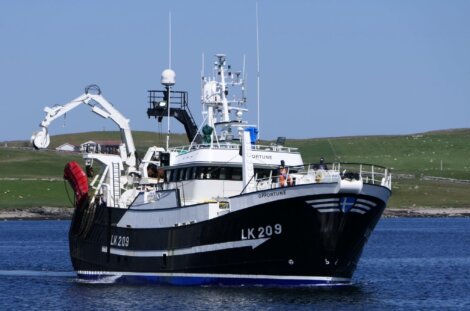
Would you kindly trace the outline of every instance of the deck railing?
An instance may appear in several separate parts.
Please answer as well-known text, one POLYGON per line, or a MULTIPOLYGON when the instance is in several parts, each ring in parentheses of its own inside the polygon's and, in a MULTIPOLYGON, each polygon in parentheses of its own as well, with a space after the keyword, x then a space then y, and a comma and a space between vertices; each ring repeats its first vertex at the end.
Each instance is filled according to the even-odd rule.
MULTIPOLYGON (((188 153, 188 152, 200 149, 207 149, 212 148, 210 149, 233 150, 239 150, 241 144, 223 142, 219 143, 214 142, 211 147, 211 144, 197 144, 181 146, 174 147, 170 148, 170 152, 176 152, 180 154, 188 153)), ((297 152, 299 148, 281 146, 277 145, 252 145, 252 151, 258 151, 281 152, 297 152)))
MULTIPOLYGON (((334 162, 336 163, 312 164, 308 164, 301 166, 291 167, 289 170, 289 180, 285 181, 285 186, 292 184, 296 185, 314 183, 326 183, 339 182, 344 179, 355 180, 361 180, 365 184, 371 184, 383 186, 391 189, 391 175, 388 169, 382 166, 360 163, 346 163, 334 162)), ((280 181, 280 176, 275 175, 265 178, 256 179, 256 186, 257 190, 262 190, 281 187, 283 186, 280 181)))

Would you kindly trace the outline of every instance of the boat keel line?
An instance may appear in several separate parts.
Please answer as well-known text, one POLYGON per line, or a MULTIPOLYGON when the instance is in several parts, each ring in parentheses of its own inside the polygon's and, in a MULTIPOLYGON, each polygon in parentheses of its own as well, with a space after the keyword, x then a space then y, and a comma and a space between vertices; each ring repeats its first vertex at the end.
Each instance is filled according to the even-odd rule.
POLYGON ((261 275, 239 274, 221 274, 199 273, 163 273, 130 272, 108 271, 93 271, 79 270, 77 273, 84 276, 109 277, 111 276, 118 277, 128 276, 157 277, 202 278, 237 279, 279 280, 304 281, 322 282, 329 283, 329 282, 333 283, 350 284, 351 278, 336 277, 314 276, 283 275, 261 275))

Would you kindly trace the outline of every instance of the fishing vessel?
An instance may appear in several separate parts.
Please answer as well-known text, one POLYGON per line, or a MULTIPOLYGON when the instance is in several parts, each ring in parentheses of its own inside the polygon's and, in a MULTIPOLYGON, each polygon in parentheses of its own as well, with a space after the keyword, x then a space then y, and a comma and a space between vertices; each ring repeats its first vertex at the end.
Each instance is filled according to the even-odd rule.
POLYGON ((147 115, 160 121, 164 118, 177 118, 184 126, 189 142, 186 146, 172 147, 152 146, 141 160, 137 158, 128 120, 104 97, 97 86, 87 87, 84 94, 64 105, 45 109, 46 117, 31 140, 36 148, 45 148, 49 143, 48 126, 52 121, 79 105, 88 105, 96 113, 115 122, 120 128, 122 143, 117 154, 84 152, 85 170, 76 162, 67 163, 63 177, 70 182, 75 193, 75 210, 69 233, 70 257, 79 279, 113 278, 117 282, 134 282, 181 285, 277 285, 298 286, 350 284, 364 246, 385 208, 391 193, 391 174, 387 168, 370 164, 350 163, 304 163, 298 149, 286 146, 282 138, 271 144, 258 144, 257 129, 243 119, 248 110, 244 90, 244 73, 232 71, 224 54, 217 54, 213 74, 203 78, 201 84, 202 124, 197 126, 189 109, 187 92, 174 90, 175 72, 166 69, 162 75, 163 90, 149 92, 147 115))

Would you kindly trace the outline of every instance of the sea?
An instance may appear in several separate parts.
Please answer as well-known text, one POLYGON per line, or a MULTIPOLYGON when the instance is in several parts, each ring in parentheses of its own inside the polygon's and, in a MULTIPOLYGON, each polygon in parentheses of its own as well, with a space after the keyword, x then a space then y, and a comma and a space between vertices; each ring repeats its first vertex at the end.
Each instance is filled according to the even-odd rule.
POLYGON ((84 283, 76 279, 69 259, 67 236, 69 221, 50 220, 46 221, 0 221, 0 310, 470 310, 470 218, 383 218, 378 224, 365 248, 351 285, 336 287, 231 287, 203 286, 187 287, 147 285, 126 285, 110 283, 84 283))

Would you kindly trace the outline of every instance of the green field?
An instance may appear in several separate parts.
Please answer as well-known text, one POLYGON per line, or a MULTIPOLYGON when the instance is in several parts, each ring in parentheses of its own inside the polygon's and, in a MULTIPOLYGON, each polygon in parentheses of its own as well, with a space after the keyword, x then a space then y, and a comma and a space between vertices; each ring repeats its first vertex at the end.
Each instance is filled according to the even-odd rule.
POLYGON ((14 181, 6 180, 8 181, 2 180, 0 190, 0 208, 18 208, 44 206, 55 207, 73 207, 73 192, 70 187, 64 181, 24 180, 14 181))
MULTIPOLYGON (((46 150, 42 151, 37 151, 29 149, 5 148, 0 148, 0 208, 16 208, 46 206, 72 206, 65 190, 64 189, 65 185, 62 177, 64 165, 71 160, 81 161, 81 156, 77 154, 69 154, 46 150)), ((69 188, 68 190, 73 201, 73 194, 69 188)))
MULTIPOLYGON (((323 156, 327 162, 337 161, 369 163, 385 166, 391 169, 393 174, 393 194, 389 207, 470 207, 470 183, 457 182, 461 180, 470 180, 470 129, 458 129, 460 130, 439 131, 413 135, 325 138, 317 139, 287 139, 286 146, 298 147, 303 156, 305 163, 313 163, 323 156), (448 178, 442 181, 427 180, 426 176, 448 178)), ((81 161, 81 156, 77 154, 52 151, 37 151, 25 147, 29 144, 23 141, 7 143, 8 147, 0 147, 0 207, 65 206, 71 206, 62 178, 63 167, 70 160, 81 161), (30 179, 54 179, 48 181, 30 179)), ((86 133, 52 136, 50 149, 67 142, 76 145, 89 140, 116 140, 120 138, 118 132, 93 132, 86 133)), ((151 132, 133 132, 138 152, 143 155, 149 146, 157 145, 162 146, 165 139, 162 135, 151 132)), ((172 135, 170 140, 174 146, 187 144, 185 134, 172 135)))

